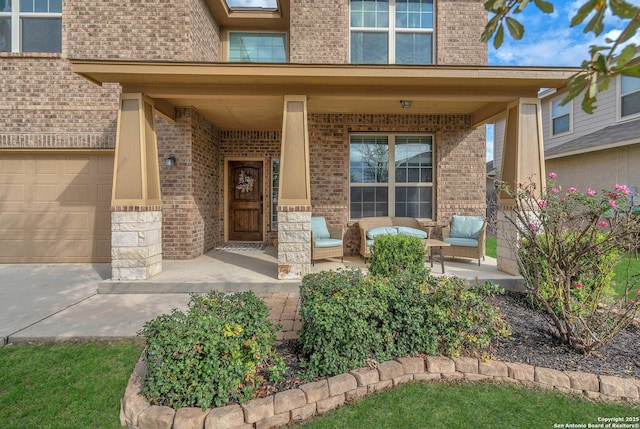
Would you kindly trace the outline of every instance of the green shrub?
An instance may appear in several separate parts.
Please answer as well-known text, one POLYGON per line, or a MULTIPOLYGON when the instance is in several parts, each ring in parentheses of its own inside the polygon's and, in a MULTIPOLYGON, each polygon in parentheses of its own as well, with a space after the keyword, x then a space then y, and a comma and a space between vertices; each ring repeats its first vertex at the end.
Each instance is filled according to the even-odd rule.
POLYGON ((301 305, 302 327, 300 334, 303 355, 301 361, 307 378, 337 374, 378 361, 384 361, 396 356, 421 353, 458 355, 464 350, 475 352, 488 346, 492 336, 508 334, 508 326, 498 311, 483 300, 481 288, 468 288, 464 280, 457 278, 435 278, 425 271, 419 274, 407 271, 398 273, 393 277, 365 276, 358 270, 323 272, 306 276, 301 287, 301 305))
POLYGON ((375 238, 370 259, 369 274, 374 275, 392 277, 402 272, 423 273, 425 269, 424 265, 427 252, 422 240, 416 237, 401 235, 382 235, 375 238))
POLYGON ((143 393, 151 404, 163 405, 175 408, 199 406, 205 408, 212 404, 218 406, 231 400, 244 401, 253 397, 265 374, 276 381, 285 369, 283 360, 276 355, 272 347, 275 341, 275 328, 267 319, 269 312, 268 306, 251 292, 245 292, 227 295, 215 291, 203 295, 192 294, 186 313, 176 310, 146 323, 141 332, 146 341, 146 372, 143 393))
POLYGON ((481 286, 469 286, 464 279, 456 277, 434 277, 432 282, 424 292, 429 295, 426 310, 436 333, 438 353, 451 356, 457 356, 466 351, 476 354, 489 346, 492 339, 499 336, 505 337, 510 335, 510 326, 503 318, 500 310, 485 301, 484 297, 504 293, 504 289, 497 285, 489 283, 481 286))
POLYGON ((328 271, 305 276, 301 286, 301 309, 302 327, 299 333, 303 356, 300 362, 307 378, 318 376, 339 374, 364 365, 370 360, 387 360, 391 358, 393 349, 392 334, 389 327, 385 322, 387 307, 386 303, 391 287, 387 279, 365 278, 359 270, 343 270, 338 272, 328 271))

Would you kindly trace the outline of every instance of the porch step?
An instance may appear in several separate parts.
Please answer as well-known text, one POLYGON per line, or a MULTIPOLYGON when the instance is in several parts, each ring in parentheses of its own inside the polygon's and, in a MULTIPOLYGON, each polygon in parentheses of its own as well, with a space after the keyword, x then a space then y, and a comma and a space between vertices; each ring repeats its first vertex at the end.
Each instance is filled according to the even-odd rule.
POLYGON ((257 294, 270 293, 287 293, 298 292, 302 281, 291 281, 275 280, 271 282, 231 282, 227 281, 213 282, 186 282, 164 281, 155 281, 152 279, 143 281, 121 281, 107 280, 98 283, 98 294, 158 294, 181 293, 206 293, 210 291, 216 291, 227 293, 246 291, 252 291, 257 294))

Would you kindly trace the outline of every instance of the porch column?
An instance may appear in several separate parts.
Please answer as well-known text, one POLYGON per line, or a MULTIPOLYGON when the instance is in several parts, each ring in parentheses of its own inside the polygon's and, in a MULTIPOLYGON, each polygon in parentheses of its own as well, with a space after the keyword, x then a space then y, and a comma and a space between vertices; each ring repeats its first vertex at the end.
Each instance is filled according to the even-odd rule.
POLYGON ((307 100, 306 95, 297 96, 287 95, 284 99, 280 170, 278 212, 278 279, 300 279, 310 272, 311 256, 311 235, 310 231, 311 211, 311 205, 309 167, 309 148, 307 122, 307 100))
MULTIPOLYGON (((511 191, 515 190, 518 183, 535 183, 538 192, 546 187, 545 174, 544 150, 541 115, 541 107, 540 100, 536 98, 522 98, 507 107, 501 171, 501 180, 508 186, 511 191)), ((518 239, 517 230, 510 220, 513 216, 512 211, 515 206, 515 201, 505 192, 499 192, 498 199, 497 265, 498 270, 514 275, 518 275, 518 270, 515 245, 518 239)))
POLYGON ((161 242, 162 218, 157 142, 154 121, 154 106, 152 100, 140 93, 123 93, 120 98, 120 105, 118 114, 111 208, 111 220, 112 240, 111 247, 113 280, 141 280, 149 278, 162 271, 162 246, 161 242))

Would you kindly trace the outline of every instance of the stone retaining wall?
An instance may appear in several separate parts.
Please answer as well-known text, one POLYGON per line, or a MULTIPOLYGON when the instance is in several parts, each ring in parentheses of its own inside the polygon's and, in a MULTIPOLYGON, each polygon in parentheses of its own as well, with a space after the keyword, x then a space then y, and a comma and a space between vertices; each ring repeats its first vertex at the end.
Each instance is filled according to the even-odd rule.
POLYGON ((372 393, 410 382, 457 381, 495 381, 527 386, 535 386, 607 400, 625 400, 635 402, 640 401, 640 379, 600 376, 582 372, 556 370, 519 363, 492 361, 487 362, 473 358, 451 358, 436 356, 424 357, 408 357, 382 363, 375 369, 364 368, 302 385, 297 388, 243 403, 203 410, 199 408, 182 408, 176 411, 166 406, 151 406, 140 393, 144 371, 144 360, 140 359, 129 381, 121 406, 120 418, 122 425, 132 429, 262 429, 273 428, 305 420, 366 396, 372 393))

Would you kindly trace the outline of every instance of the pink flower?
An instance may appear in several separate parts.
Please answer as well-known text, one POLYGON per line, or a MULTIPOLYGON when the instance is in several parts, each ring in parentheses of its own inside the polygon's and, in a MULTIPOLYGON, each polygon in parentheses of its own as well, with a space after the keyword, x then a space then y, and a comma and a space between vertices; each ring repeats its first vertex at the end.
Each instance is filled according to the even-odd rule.
POLYGON ((532 222, 529 226, 532 231, 535 231, 537 228, 535 224, 533 223, 532 222))
POLYGON ((596 193, 593 189, 589 188, 588 189, 586 193, 589 196, 594 196, 596 193))
POLYGON ((608 223, 604 221, 600 221, 599 223, 598 221, 598 226, 603 227, 603 228, 608 226, 608 223))
POLYGON ((579 282, 575 284, 575 288, 578 289, 583 289, 584 287, 585 286, 581 283, 579 282))
POLYGON ((524 184, 522 183, 518 183, 518 187, 520 188, 524 188, 524 184))
POLYGON ((567 189, 568 194, 569 193, 573 193, 577 192, 577 189, 575 187, 571 187, 567 189))
POLYGON ((628 196, 630 193, 630 192, 629 188, 625 185, 616 184, 615 186, 615 190, 617 191, 621 191, 622 192, 624 196, 628 196))
POLYGON ((640 289, 638 289, 635 291, 637 295, 640 295, 640 289))
POLYGON ((634 300, 630 300, 629 302, 632 306, 633 304, 634 306, 635 302, 634 300))
POLYGON ((543 208, 547 206, 547 202, 545 200, 542 200, 538 201, 538 204, 540 208, 543 208))
POLYGON ((552 190, 553 193, 555 194, 559 193, 559 189, 555 187, 553 187, 552 190))
POLYGON ((618 208, 618 206, 614 199, 608 201, 609 205, 613 208, 618 208))
POLYGON ((555 179, 557 175, 555 174, 557 173, 552 172, 551 171, 548 175, 549 178, 554 179, 555 179))

